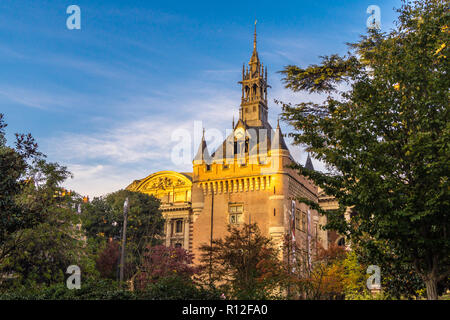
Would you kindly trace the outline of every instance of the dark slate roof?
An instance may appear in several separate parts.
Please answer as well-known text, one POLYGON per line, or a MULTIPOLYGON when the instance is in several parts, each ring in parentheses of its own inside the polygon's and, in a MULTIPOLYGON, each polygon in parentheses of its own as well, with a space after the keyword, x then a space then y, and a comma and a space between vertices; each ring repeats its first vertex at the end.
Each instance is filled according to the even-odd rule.
MULTIPOLYGON (((268 123, 263 126, 249 126, 241 120, 239 120, 234 129, 235 130, 241 127, 247 131, 250 136, 251 141, 256 141, 249 146, 251 154, 257 154, 254 152, 255 148, 259 148, 262 139, 266 138, 267 140, 265 147, 268 152, 272 147, 275 149, 280 149, 289 151, 280 128, 278 126, 274 131, 268 123), (260 129, 266 129, 264 136, 260 129)), ((217 160, 225 158, 226 154, 227 147, 234 152, 234 133, 231 133, 224 141, 221 146, 218 147, 212 155, 213 160, 217 160)))
POLYGON ((203 137, 199 147, 196 156, 194 157, 194 161, 200 161, 204 160, 209 163, 211 159, 211 158, 209 154, 206 142, 203 135, 203 137))
POLYGON ((180 172, 180 174, 184 175, 186 177, 190 180, 192 181, 193 173, 191 172, 180 172))
POLYGON ((283 135, 279 126, 276 127, 275 132, 273 139, 272 138, 273 147, 277 149, 288 150, 288 148, 285 142, 283 135))

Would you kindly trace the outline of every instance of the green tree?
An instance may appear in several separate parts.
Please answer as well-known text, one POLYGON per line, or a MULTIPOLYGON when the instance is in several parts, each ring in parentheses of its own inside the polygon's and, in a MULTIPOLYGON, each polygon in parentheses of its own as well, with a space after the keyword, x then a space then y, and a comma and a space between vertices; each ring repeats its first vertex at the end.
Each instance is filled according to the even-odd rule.
POLYGON ((0 273, 2 282, 9 280, 5 285, 46 284, 64 281, 66 268, 70 265, 75 264, 81 267, 87 276, 93 269, 93 261, 88 249, 85 247, 79 227, 80 220, 75 210, 76 204, 82 200, 75 193, 66 191, 61 185, 70 174, 65 167, 45 161, 45 156, 38 151, 38 147, 31 135, 22 135, 16 134, 16 142, 14 148, 7 146, 4 131, 6 126, 0 114, 0 246, 0 273))
POLYGON ((341 210, 328 214, 328 226, 351 236, 352 243, 358 243, 359 239, 369 236, 373 241, 385 241, 396 256, 415 269, 425 283, 428 299, 437 299, 437 283, 449 277, 449 235, 450 189, 448 176, 450 170, 449 73, 449 2, 440 0, 423 0, 401 5, 395 29, 386 34, 371 30, 356 43, 349 45, 350 50, 346 56, 335 55, 322 57, 321 65, 312 65, 304 69, 296 66, 287 66, 282 72, 286 87, 296 91, 307 91, 311 93, 327 93, 328 97, 324 103, 303 102, 295 105, 283 103, 283 116, 296 130, 292 135, 296 144, 307 144, 309 152, 329 166, 330 173, 314 172, 300 166, 293 166, 311 179, 327 193, 338 198, 341 210), (344 207, 353 207, 353 213, 348 224, 343 217, 344 207))
MULTIPOLYGON (((371 239, 361 239, 358 245, 353 245, 352 250, 357 253, 358 257, 367 265, 378 265, 381 270, 381 285, 385 297, 389 297, 395 299, 405 299, 420 298, 425 289, 424 283, 419 275, 414 269, 414 266, 407 262, 396 254, 390 247, 388 242, 382 240, 374 241, 371 239)), ((438 294, 443 293, 438 290, 438 294)))
POLYGON ((82 215, 83 227, 90 242, 95 243, 99 252, 104 249, 106 242, 112 240, 119 241, 121 244, 122 238, 124 201, 128 196, 129 202, 129 209, 127 222, 126 257, 127 264, 125 270, 125 275, 127 279, 137 274, 145 251, 146 246, 160 244, 162 238, 164 223, 163 217, 159 208, 160 204, 159 200, 154 197, 143 193, 124 190, 120 190, 99 198, 95 198, 89 203, 84 204, 82 208, 82 215))
POLYGON ((310 265, 307 252, 300 249, 297 245, 293 244, 290 237, 286 237, 284 244, 285 249, 284 252, 290 252, 290 261, 287 255, 283 265, 286 274, 289 280, 287 290, 289 294, 287 298, 315 300, 332 300, 349 298, 366 294, 369 297, 369 293, 366 288, 366 278, 364 266, 359 262, 355 252, 348 252, 342 247, 335 245, 330 245, 326 250, 317 242, 318 252, 312 257, 310 265))
POLYGON ((42 219, 42 214, 37 214, 28 208, 23 208, 16 201, 17 196, 21 193, 23 188, 27 185, 27 181, 26 177, 32 167, 32 163, 42 156, 37 150, 37 145, 31 135, 22 135, 16 134, 15 148, 8 146, 5 135, 5 129, 7 125, 4 121, 4 116, 0 113, 0 248, 0 263, 7 254, 8 256, 10 248, 5 248, 5 243, 12 238, 15 232, 32 225, 42 219))

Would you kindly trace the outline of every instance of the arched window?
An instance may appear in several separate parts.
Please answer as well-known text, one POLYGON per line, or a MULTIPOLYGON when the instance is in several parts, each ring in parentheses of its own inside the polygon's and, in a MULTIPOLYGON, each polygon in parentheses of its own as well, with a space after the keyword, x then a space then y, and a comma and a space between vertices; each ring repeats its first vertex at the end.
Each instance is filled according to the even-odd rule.
POLYGON ((342 237, 337 241, 337 245, 343 247, 345 247, 345 239, 346 238, 342 237))

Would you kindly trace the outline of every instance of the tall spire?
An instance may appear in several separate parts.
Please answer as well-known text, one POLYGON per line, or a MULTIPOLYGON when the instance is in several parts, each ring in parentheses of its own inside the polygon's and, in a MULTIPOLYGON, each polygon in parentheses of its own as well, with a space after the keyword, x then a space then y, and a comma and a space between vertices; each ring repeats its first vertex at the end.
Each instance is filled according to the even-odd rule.
POLYGON ((265 69, 258 56, 257 45, 257 32, 256 28, 257 20, 255 20, 254 28, 253 51, 248 66, 242 76, 242 81, 238 82, 242 85, 242 92, 240 112, 239 119, 249 126, 258 126, 271 127, 268 123, 268 114, 267 91, 268 86, 267 82, 267 78, 265 75, 267 68, 265 69))
POLYGON ((254 35, 254 40, 253 47, 254 51, 256 51, 257 45, 257 35, 256 28, 257 20, 255 20, 254 35))
POLYGON ((250 70, 252 77, 256 70, 259 74, 260 70, 260 63, 257 50, 257 37, 256 28, 257 20, 255 20, 254 32, 253 51, 249 64, 250 66, 250 70))

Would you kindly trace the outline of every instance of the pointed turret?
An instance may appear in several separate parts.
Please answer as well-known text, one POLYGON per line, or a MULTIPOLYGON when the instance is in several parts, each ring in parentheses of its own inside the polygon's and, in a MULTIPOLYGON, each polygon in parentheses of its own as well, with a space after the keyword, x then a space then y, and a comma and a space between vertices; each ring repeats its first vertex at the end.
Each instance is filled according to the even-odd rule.
POLYGON ((194 158, 194 164, 202 164, 204 163, 209 164, 211 163, 211 159, 210 155, 208 151, 207 145, 205 139, 205 130, 203 130, 203 133, 201 142, 196 155, 194 158))
POLYGON ((309 170, 314 170, 314 169, 311 158, 309 152, 307 158, 305 165, 305 168, 309 170))
POLYGON ((283 133, 282 135, 281 129, 279 125, 279 120, 278 120, 276 129, 275 129, 271 143, 271 149, 274 150, 288 150, 288 148, 284 140, 283 133))

